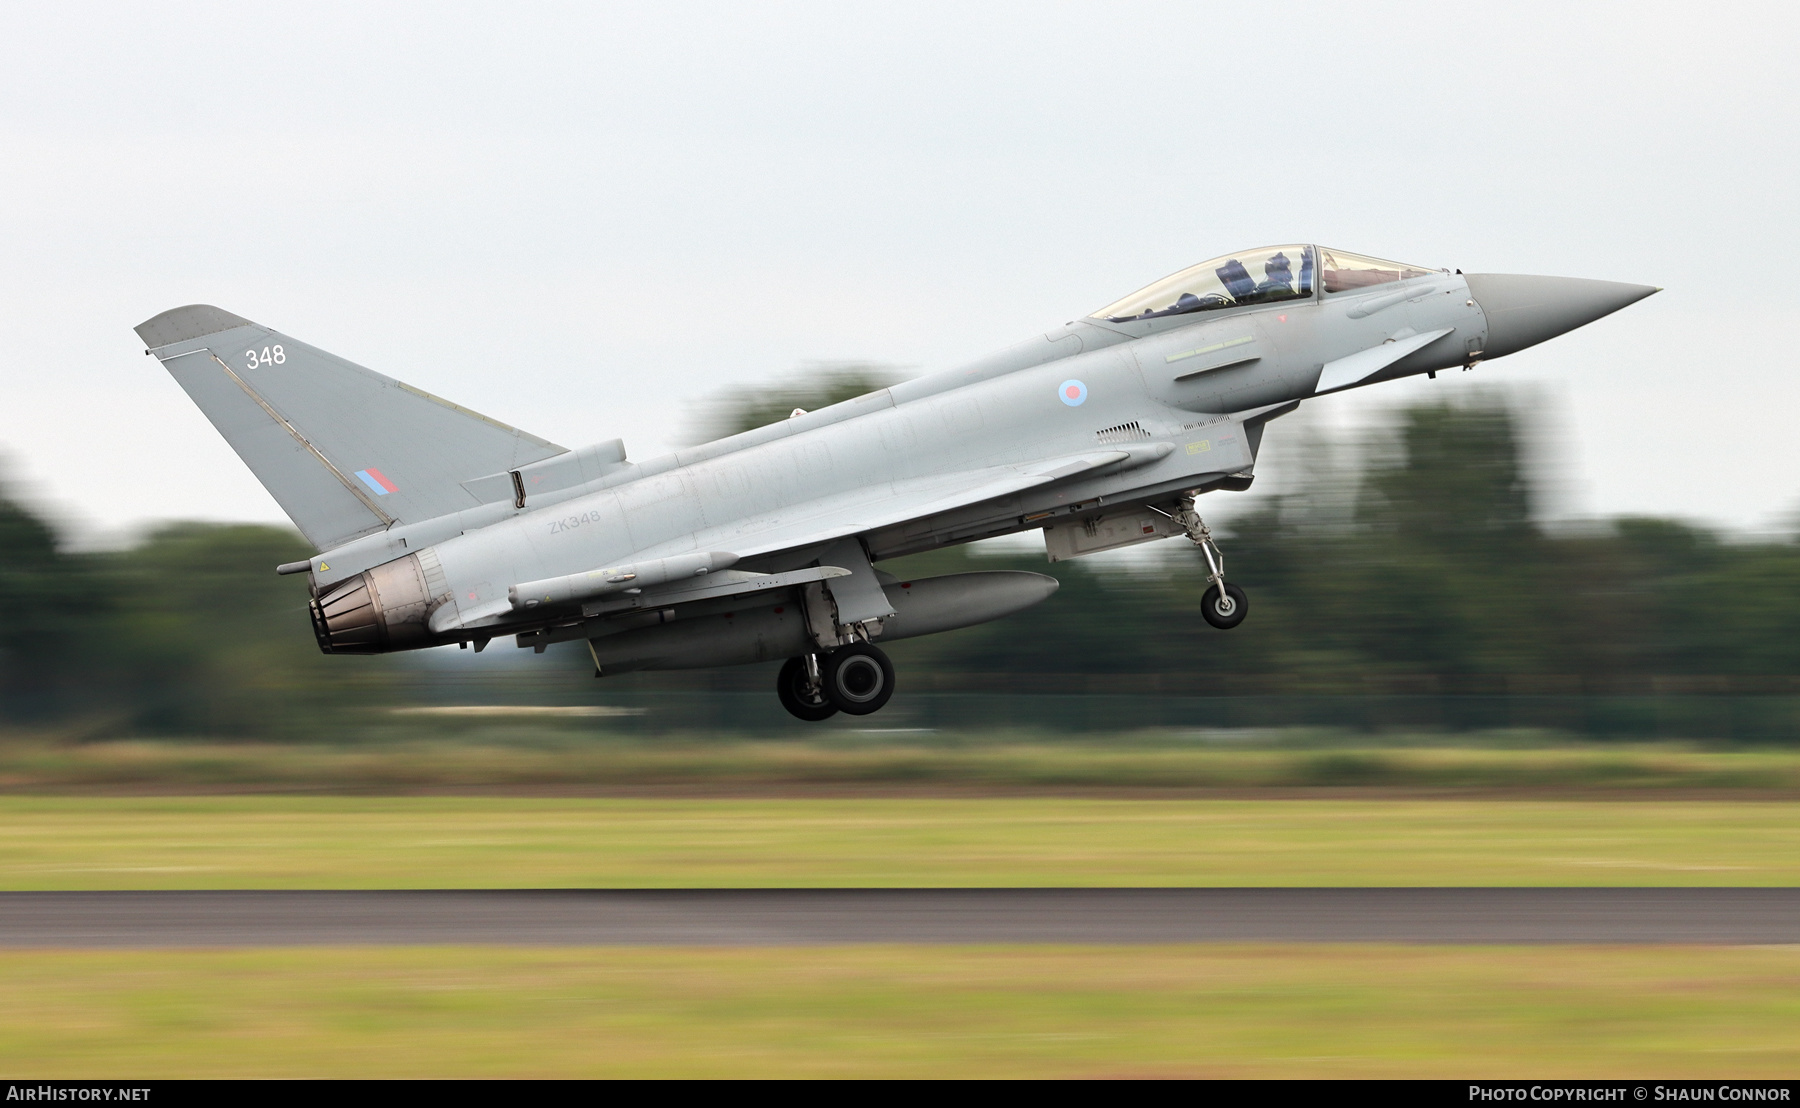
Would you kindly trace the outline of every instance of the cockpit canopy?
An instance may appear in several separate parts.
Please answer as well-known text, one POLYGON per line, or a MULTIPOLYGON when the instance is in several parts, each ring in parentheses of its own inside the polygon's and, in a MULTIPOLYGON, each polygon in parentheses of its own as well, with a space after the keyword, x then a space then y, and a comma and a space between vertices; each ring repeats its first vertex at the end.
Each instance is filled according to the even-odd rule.
POLYGON ((1354 290, 1379 284, 1402 281, 1443 271, 1321 248, 1321 271, 1324 290, 1327 294, 1354 290))
POLYGON ((1315 271, 1325 293, 1336 293, 1427 275, 1434 270, 1301 244, 1258 249, 1207 261, 1179 272, 1094 312, 1091 317, 1117 322, 1308 298, 1315 294, 1315 271))

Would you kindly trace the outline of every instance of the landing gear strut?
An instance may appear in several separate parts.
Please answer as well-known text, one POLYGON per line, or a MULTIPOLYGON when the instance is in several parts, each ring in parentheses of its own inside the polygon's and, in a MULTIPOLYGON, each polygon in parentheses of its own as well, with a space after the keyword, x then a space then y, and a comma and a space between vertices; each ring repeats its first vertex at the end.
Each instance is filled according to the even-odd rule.
POLYGON ((1196 511, 1194 495, 1189 494, 1180 501, 1180 510, 1170 518, 1182 527, 1206 560, 1210 585, 1201 598, 1202 617, 1212 626, 1221 629, 1231 629, 1242 623, 1247 614, 1247 596, 1242 588, 1224 581, 1224 560, 1207 526, 1196 511))

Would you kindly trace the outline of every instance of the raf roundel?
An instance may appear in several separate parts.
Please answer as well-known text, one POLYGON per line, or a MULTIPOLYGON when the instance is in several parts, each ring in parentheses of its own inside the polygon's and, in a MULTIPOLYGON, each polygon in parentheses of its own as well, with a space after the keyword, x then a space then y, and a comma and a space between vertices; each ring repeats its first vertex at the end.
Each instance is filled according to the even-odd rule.
POLYGON ((1071 379, 1064 382, 1059 386, 1058 393, 1059 397, 1064 404, 1073 407, 1079 406, 1087 399, 1088 393, 1087 385, 1078 380, 1071 379))

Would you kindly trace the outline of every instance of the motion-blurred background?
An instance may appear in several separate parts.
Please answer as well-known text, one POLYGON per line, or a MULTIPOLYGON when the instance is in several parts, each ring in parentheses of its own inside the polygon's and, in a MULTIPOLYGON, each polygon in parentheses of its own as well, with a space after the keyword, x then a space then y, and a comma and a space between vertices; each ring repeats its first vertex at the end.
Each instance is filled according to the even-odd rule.
MULTIPOLYGON (((311 554, 292 530, 264 524, 160 524, 120 550, 71 550, 50 522, 16 500, 5 501, 0 543, 4 716, 7 726, 87 741, 141 737, 341 744, 457 731, 480 742, 544 732, 647 738, 663 735, 927 742, 934 732, 988 730, 1048 738, 1144 732, 1172 741, 1254 742, 1291 728, 1336 741, 1361 739, 1667 740, 1790 743, 1800 734, 1800 546, 1791 535, 1747 536, 1674 519, 1634 516, 1547 525, 1540 516, 1527 394, 1463 387, 1454 401, 1398 408, 1353 437, 1296 417, 1269 435, 1288 463, 1277 491, 1236 494, 1247 505, 1228 515, 1228 570, 1251 591, 1254 617, 1230 634, 1209 629, 1197 612, 1205 572, 1185 540, 1048 566, 1033 535, 891 562, 902 577, 1006 565, 1056 574, 1063 587, 1047 604, 1006 621, 894 647, 904 693, 882 716, 806 726, 775 704, 772 666, 595 679, 580 643, 536 655, 500 640, 481 655, 452 649, 377 659, 320 656, 308 631, 304 580, 274 576, 272 566, 311 554)), ((720 398, 703 412, 708 431, 727 431, 868 386, 876 370, 820 370, 720 398)))

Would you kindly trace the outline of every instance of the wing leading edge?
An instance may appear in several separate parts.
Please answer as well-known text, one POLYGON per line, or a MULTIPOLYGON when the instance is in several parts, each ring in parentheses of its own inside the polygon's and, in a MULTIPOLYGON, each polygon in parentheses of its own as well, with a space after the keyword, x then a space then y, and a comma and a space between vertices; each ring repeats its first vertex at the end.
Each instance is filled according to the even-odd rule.
POLYGON ((820 544, 909 521, 979 504, 1008 495, 1086 475, 1109 467, 1128 469, 1158 460, 1172 452, 1169 443, 1115 448, 1024 465, 997 467, 900 481, 879 490, 859 490, 813 501, 782 513, 752 518, 737 526, 707 531, 705 541, 733 551, 742 559, 820 544))

